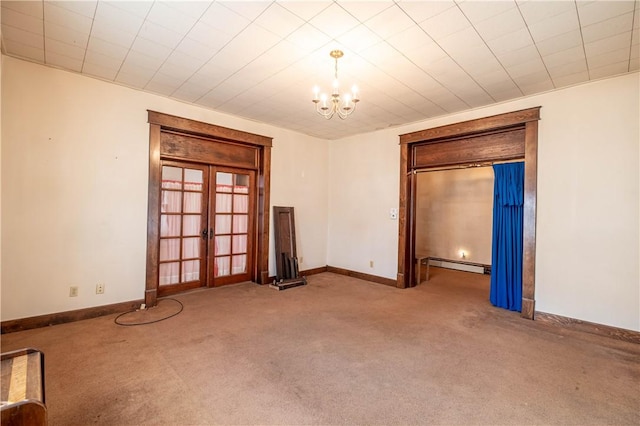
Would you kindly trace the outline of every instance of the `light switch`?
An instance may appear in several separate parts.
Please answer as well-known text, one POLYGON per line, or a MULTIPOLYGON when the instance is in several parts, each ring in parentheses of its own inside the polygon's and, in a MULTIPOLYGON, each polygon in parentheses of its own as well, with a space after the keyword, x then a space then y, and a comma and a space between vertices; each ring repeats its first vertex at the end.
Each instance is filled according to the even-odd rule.
POLYGON ((390 211, 390 219, 395 220, 399 217, 398 216, 397 208, 391 208, 390 211))

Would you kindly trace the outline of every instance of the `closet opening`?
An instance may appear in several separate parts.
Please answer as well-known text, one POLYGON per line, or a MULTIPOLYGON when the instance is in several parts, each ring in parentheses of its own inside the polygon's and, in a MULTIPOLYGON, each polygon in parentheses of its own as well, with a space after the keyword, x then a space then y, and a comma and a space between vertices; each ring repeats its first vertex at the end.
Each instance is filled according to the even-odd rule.
MULTIPOLYGON (((397 287, 406 288, 416 286, 418 279, 419 254, 416 238, 418 193, 418 171, 441 169, 454 169, 471 164, 489 164, 499 162, 509 162, 520 159, 524 159, 524 184, 522 278, 522 304, 521 317, 533 319, 535 307, 535 229, 536 207, 537 153, 537 129, 540 107, 528 109, 415 132, 400 136, 401 153, 400 160, 399 241, 397 287)), ((458 260, 464 248, 457 248, 458 260)))
MULTIPOLYGON (((446 271, 434 267, 485 275, 484 277, 457 274, 457 277, 466 277, 465 281, 474 282, 474 294, 484 294, 483 300, 489 300, 494 306, 514 311, 521 311, 522 271, 522 198, 523 175, 517 172, 522 170, 522 160, 512 162, 486 163, 473 163, 459 166, 431 168, 416 170, 416 231, 415 236, 416 258, 416 285, 430 285, 430 278, 438 277, 446 271)), ((442 278, 456 276, 448 273, 442 278)))

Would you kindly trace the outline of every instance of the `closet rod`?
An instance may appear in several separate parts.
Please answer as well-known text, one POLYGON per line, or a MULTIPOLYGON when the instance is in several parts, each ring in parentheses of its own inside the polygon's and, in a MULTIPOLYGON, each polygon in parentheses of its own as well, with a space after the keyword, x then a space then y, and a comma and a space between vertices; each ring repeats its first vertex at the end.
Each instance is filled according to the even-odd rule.
POLYGON ((524 160, 520 159, 518 160, 496 161, 492 162, 488 162, 472 163, 460 165, 452 166, 434 167, 418 169, 413 170, 408 174, 416 174, 421 173, 443 171, 454 170, 474 168, 491 167, 495 164, 502 164, 516 162, 520 162, 524 160))

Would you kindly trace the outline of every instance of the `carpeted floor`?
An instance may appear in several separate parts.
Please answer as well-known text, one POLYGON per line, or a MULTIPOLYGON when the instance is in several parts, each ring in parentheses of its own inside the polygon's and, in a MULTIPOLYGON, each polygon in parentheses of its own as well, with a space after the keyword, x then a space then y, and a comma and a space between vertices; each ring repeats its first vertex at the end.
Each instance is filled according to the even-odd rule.
MULTIPOLYGON (((142 326, 116 326, 115 315, 50 327, 2 335, 2 351, 34 346, 45 353, 47 403, 50 425, 110 424, 223 425, 317 424, 330 425, 501 424, 640 425, 640 346, 521 319, 518 314, 494 308, 488 302, 489 276, 432 268, 430 281, 405 291, 331 273, 309 276, 308 285, 278 292, 265 286, 246 284, 193 292, 175 297, 185 305, 183 311, 169 320, 142 326)), ((167 299, 157 309, 175 313, 178 303, 167 299)), ((148 311, 143 319, 153 319, 155 314, 148 311)))

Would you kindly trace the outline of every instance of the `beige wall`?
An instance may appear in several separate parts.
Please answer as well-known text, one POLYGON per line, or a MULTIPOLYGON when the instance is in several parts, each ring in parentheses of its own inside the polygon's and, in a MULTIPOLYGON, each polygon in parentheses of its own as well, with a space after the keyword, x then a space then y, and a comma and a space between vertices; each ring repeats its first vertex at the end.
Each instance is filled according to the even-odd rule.
MULTIPOLYGON (((2 69, 2 300, 2 321, 144 298, 145 274, 148 165, 148 136, 147 109, 154 110, 273 137, 271 191, 272 205, 295 206, 298 254, 304 257, 303 269, 326 266, 327 190, 328 143, 323 140, 215 112, 78 75, 3 56, 2 69), (106 283, 105 295, 95 295, 95 285, 99 282, 106 283), (71 299, 68 295, 70 286, 79 286, 79 296, 71 299)), ((270 272, 275 276, 275 263, 270 255, 270 272)))
POLYGON ((493 169, 489 167, 482 167, 421 173, 417 174, 416 205, 416 254, 455 260, 461 260, 460 252, 464 251, 466 261, 491 265, 492 247, 493 185, 494 180, 493 169))
POLYGON ((633 330, 640 330, 639 153, 640 140, 639 73, 599 81, 399 127, 330 142, 329 227, 328 263, 346 268, 396 279, 398 221, 388 220, 387 209, 398 204, 399 135, 438 126, 542 105, 539 129, 538 199, 536 269, 536 310, 633 330), (367 269, 369 255, 384 260, 378 269, 367 269))

